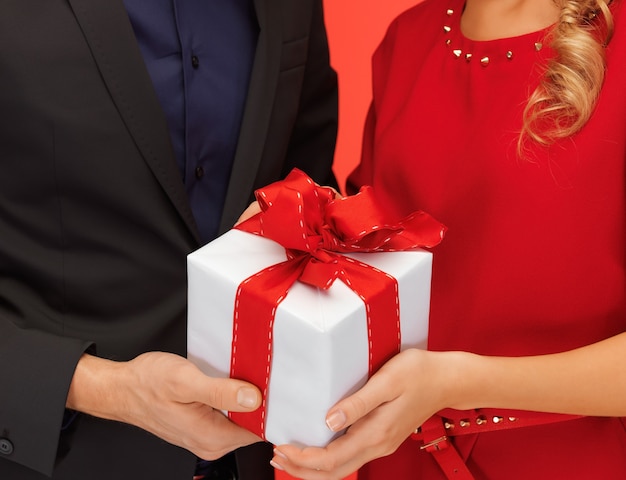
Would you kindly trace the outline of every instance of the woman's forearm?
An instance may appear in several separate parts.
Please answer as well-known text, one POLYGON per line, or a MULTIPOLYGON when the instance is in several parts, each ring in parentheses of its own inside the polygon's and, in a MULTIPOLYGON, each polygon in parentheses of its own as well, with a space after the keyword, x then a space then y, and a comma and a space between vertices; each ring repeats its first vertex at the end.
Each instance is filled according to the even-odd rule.
POLYGON ((563 353, 525 357, 490 357, 457 352, 443 353, 447 358, 445 368, 455 368, 455 385, 449 387, 450 407, 461 409, 491 407, 598 416, 626 416, 626 339, 625 333, 591 345, 563 353))

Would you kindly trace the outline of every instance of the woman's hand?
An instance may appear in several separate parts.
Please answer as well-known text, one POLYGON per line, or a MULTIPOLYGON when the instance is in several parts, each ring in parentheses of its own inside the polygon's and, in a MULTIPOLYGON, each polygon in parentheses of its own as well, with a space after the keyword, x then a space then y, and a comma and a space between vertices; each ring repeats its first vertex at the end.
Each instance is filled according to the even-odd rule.
POLYGON ((261 441, 257 436, 231 422, 220 410, 253 411, 260 405, 261 395, 257 388, 243 381, 208 377, 189 361, 181 356, 160 352, 148 352, 128 362, 114 362, 86 355, 79 361, 68 395, 67 407, 102 418, 124 422, 140 427, 173 444, 189 450, 201 458, 209 460, 216 459, 239 447, 261 441))
POLYGON ((272 461, 275 467, 284 469, 292 475, 307 480, 326 480, 343 478, 370 460, 392 453, 411 432, 433 414, 447 407, 461 410, 486 407, 580 415, 625 417, 626 413, 626 370, 623 366, 626 349, 626 332, 574 350, 544 355, 521 357, 493 357, 461 352, 435 352, 407 350, 394 357, 359 391, 335 405, 328 413, 327 422, 332 430, 339 430, 344 426, 349 426, 347 433, 324 448, 299 448, 289 445, 278 446, 272 461))
POLYGON ((276 468, 283 469, 295 477, 310 480, 323 480, 340 479, 355 471, 370 460, 391 454, 419 426, 434 413, 449 405, 448 385, 452 384, 457 376, 454 365, 463 360, 463 353, 440 353, 411 349, 398 354, 380 369, 361 390, 339 402, 328 412, 327 423, 334 432, 349 426, 347 432, 324 448, 301 448, 291 445, 283 445, 276 448, 272 463, 276 468))

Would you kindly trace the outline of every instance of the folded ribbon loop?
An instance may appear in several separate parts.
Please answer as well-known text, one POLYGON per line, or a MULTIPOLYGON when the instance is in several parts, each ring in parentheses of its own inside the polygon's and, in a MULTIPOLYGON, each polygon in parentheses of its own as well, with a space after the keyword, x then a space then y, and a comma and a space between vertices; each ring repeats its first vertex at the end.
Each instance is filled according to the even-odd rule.
POLYGON ((366 186, 355 196, 336 199, 333 189, 318 186, 302 172, 295 168, 286 179, 255 192, 262 211, 235 228, 271 239, 283 246, 286 251, 286 261, 263 270, 242 282, 236 295, 233 329, 233 339, 230 377, 246 380, 258 386, 263 394, 263 404, 256 412, 245 413, 229 412, 230 418, 263 438, 267 395, 272 355, 272 331, 276 309, 296 280, 321 289, 328 289, 336 279, 340 279, 365 302, 369 343, 369 375, 373 374, 386 361, 400 350, 400 331, 397 281, 392 277, 366 264, 345 256, 340 253, 406 250, 421 247, 433 247, 441 241, 445 232, 445 227, 427 214, 419 211, 398 222, 390 223, 376 203, 372 190, 366 186))
POLYGON ((365 186, 354 196, 336 199, 334 191, 327 187, 320 187, 301 171, 294 169, 284 181, 278 182, 255 192, 262 212, 236 227, 242 230, 270 238, 287 249, 303 252, 323 262, 332 262, 337 253, 408 250, 421 247, 428 248, 439 245, 447 228, 425 212, 417 211, 399 221, 390 221, 389 214, 378 207, 372 187, 365 186))

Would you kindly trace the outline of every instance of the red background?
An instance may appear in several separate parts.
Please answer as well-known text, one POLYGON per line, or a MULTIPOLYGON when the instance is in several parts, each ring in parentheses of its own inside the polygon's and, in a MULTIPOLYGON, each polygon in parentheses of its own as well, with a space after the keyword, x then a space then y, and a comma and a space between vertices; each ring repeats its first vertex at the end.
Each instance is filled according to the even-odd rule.
POLYGON ((420 0, 324 0, 325 13, 331 54, 331 63, 337 71, 339 80, 339 131, 334 168, 342 190, 347 175, 357 164, 360 156, 362 132, 367 111, 371 97, 371 55, 381 40, 390 22, 402 11, 417 3, 420 0))
MULTIPOLYGON (((330 45, 331 63, 337 71, 339 80, 339 133, 335 158, 334 170, 342 190, 348 173, 357 165, 360 156, 362 131, 371 96, 370 64, 371 56, 393 18, 402 11, 417 3, 419 0, 324 0, 326 23, 330 45)), ((287 480, 293 478, 277 470, 276 480, 287 480)), ((352 475, 347 479, 355 480, 357 475, 352 475)))

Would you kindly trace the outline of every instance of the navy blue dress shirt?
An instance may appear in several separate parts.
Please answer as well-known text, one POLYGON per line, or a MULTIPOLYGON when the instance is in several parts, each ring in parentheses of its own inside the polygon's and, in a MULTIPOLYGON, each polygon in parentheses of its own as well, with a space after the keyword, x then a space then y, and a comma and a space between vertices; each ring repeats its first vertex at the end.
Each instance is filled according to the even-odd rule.
POLYGON ((166 116, 176 157, 203 243, 212 240, 217 234, 236 147, 259 30, 252 0, 123 0, 156 92, 166 116))

